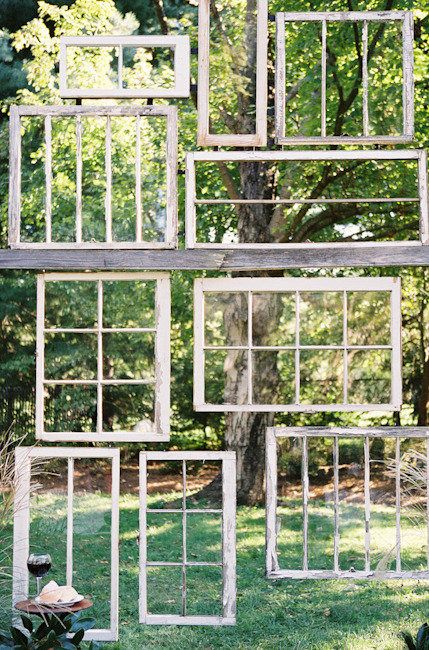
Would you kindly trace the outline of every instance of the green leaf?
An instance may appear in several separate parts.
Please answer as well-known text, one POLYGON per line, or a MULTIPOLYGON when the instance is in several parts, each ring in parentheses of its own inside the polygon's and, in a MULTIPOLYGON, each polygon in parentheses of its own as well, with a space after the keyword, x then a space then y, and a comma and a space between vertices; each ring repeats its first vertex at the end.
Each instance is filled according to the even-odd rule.
POLYGON ((61 648, 63 648, 65 650, 76 650, 76 648, 77 646, 69 640, 67 639, 63 640, 62 641, 61 648))
POLYGON ((82 629, 86 631, 92 629, 95 625, 95 619, 90 617, 86 617, 84 618, 80 618, 80 620, 72 626, 71 631, 73 632, 82 629))
POLYGON ((17 645, 23 645, 24 647, 28 647, 28 637, 19 629, 15 627, 11 627, 11 632, 13 639, 17 645))
POLYGON ((21 615, 21 619, 24 627, 30 632, 30 635, 33 631, 33 623, 30 618, 25 616, 21 615))
POLYGON ((78 647, 84 637, 85 631, 84 629, 80 629, 80 630, 76 632, 76 634, 72 637, 72 641, 75 646, 78 647))

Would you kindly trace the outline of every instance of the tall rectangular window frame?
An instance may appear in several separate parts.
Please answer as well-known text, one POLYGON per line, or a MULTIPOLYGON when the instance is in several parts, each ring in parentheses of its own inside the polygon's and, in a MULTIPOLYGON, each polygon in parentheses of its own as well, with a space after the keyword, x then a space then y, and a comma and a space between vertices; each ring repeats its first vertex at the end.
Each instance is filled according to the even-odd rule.
MULTIPOLYGON (((59 442, 160 442, 169 440, 170 432, 170 314, 171 310, 170 277, 167 272, 104 272, 62 273, 39 274, 37 278, 36 371, 36 438, 43 441, 59 442), (45 328, 45 283, 64 281, 96 282, 98 287, 97 293, 98 321, 95 330, 98 339, 97 356, 97 380, 46 380, 44 374, 45 332, 61 333, 69 331, 73 332, 76 328, 45 328), (121 332, 153 332, 155 336, 155 378, 152 382, 155 387, 154 421, 155 427, 153 431, 140 433, 132 432, 103 432, 102 427, 102 385, 119 385, 123 384, 142 385, 150 382, 144 379, 124 380, 104 380, 102 358, 102 334, 121 332), (46 384, 54 385, 59 383, 93 385, 97 386, 97 432, 49 432, 45 430, 44 413, 44 391, 46 384), (102 281, 122 281, 155 281, 155 328, 103 328, 100 319, 100 310, 102 319, 103 294, 102 281)), ((79 332, 86 331, 78 327, 79 332)))
POLYGON ((33 106, 11 105, 9 127, 10 135, 9 148, 10 164, 9 187, 9 220, 8 243, 11 248, 32 249, 123 249, 134 248, 141 249, 176 248, 178 240, 177 173, 177 106, 49 106, 33 106), (166 224, 164 242, 143 241, 143 223, 141 185, 140 117, 166 117, 166 224), (44 117, 46 155, 45 169, 45 242, 21 242, 21 117, 39 116, 44 117), (52 120, 56 117, 68 117, 76 117, 76 191, 75 242, 52 242, 52 120), (135 204, 136 236, 134 241, 112 241, 112 161, 111 150, 112 146, 111 117, 127 117, 136 117, 137 136, 136 141, 135 174, 136 179, 135 204), (82 241, 82 121, 83 117, 106 117, 106 150, 105 161, 106 183, 105 210, 106 242, 82 241))
POLYGON ((242 278, 213 278, 195 279, 194 284, 194 410, 204 412, 331 412, 396 411, 400 410, 402 403, 401 330, 401 278, 387 277, 368 278, 363 277, 355 278, 254 278, 244 277, 242 278), (205 292, 218 293, 245 292, 250 298, 253 293, 294 293, 299 306, 299 294, 306 291, 311 292, 335 291, 343 293, 343 340, 341 346, 304 346, 299 343, 299 318, 296 319, 295 344, 290 346, 254 346, 251 341, 252 323, 252 301, 248 300, 248 330, 247 345, 208 346, 205 342, 204 296, 205 292), (346 401, 348 378, 347 352, 351 349, 391 349, 391 363, 390 402, 381 404, 368 404, 350 403, 346 401), (340 403, 316 404, 301 403, 300 398, 300 351, 304 349, 317 349, 341 349, 344 355, 343 386, 344 401, 340 403), (362 346, 347 345, 347 292, 381 291, 390 292, 390 345, 362 346), (271 351, 286 350, 295 350, 295 402, 287 404, 254 404, 249 396, 252 395, 252 352, 259 349, 271 351), (248 393, 247 403, 239 404, 218 404, 208 403, 205 398, 205 352, 212 349, 217 350, 227 349, 242 350, 247 355, 249 372, 247 373, 248 393))
POLYGON ((403 570, 401 564, 401 438, 426 440, 426 457, 429 464, 429 427, 366 427, 345 428, 333 427, 269 427, 266 431, 266 574, 269 579, 362 579, 375 580, 398 579, 429 579, 429 502, 426 503, 427 570, 403 570), (334 529, 333 550, 333 570, 309 569, 308 564, 308 500, 309 496, 308 455, 308 441, 312 438, 333 438, 334 529), (280 569, 277 548, 277 538, 278 534, 277 517, 277 440, 282 438, 301 438, 303 442, 302 461, 302 478, 303 542, 302 569, 280 569), (365 570, 341 570, 339 564, 340 521, 339 502, 339 440, 342 438, 362 439, 364 446, 364 503, 365 533, 364 537, 365 557, 365 570), (395 501, 396 529, 395 570, 371 571, 371 534, 370 530, 371 510, 370 475, 370 441, 376 438, 381 439, 393 439, 395 443, 395 501))
POLYGON ((92 98, 173 98, 190 97, 190 40, 188 35, 126 36, 118 36, 61 36, 60 41, 60 62, 59 66, 60 88, 60 97, 69 99, 92 98), (69 88, 67 81, 67 47, 82 47, 95 48, 99 47, 118 48, 119 53, 118 60, 118 89, 97 88, 93 89, 77 88, 69 88), (174 73, 175 83, 172 88, 152 87, 136 89, 122 87, 123 53, 123 47, 144 48, 172 48, 174 56, 174 73))
POLYGON ((15 480, 13 548, 13 603, 28 598, 29 586, 29 578, 27 564, 29 553, 31 474, 31 463, 35 460, 41 461, 55 459, 66 459, 68 476, 67 487, 67 524, 66 577, 67 585, 71 585, 73 576, 73 501, 74 487, 73 482, 74 460, 79 459, 105 459, 111 461, 112 473, 111 496, 112 501, 111 520, 111 572, 110 595, 110 629, 93 629, 85 632, 85 640, 106 641, 118 641, 119 577, 119 501, 120 479, 120 451, 116 449, 106 449, 38 447, 18 447, 15 451, 15 480))
POLYGON ((275 116, 276 143, 282 145, 352 144, 367 143, 390 144, 411 142, 414 136, 414 110, 413 43, 414 39, 412 11, 363 11, 361 12, 280 12, 276 14, 275 116), (363 34, 362 38, 363 48, 362 62, 363 70, 362 76, 363 96, 363 136, 326 136, 326 84, 327 54, 326 50, 327 24, 333 22, 362 22, 363 34), (285 37, 285 26, 286 22, 320 22, 322 26, 322 45, 321 68, 322 72, 321 105, 321 136, 287 136, 285 121, 285 84, 286 80, 285 59, 286 54, 285 37), (403 125, 402 134, 397 136, 379 135, 369 135, 368 82, 368 22, 402 22, 402 73, 403 77, 402 92, 403 125))
POLYGON ((198 146, 210 146, 265 147, 267 142, 267 130, 268 70, 268 0, 257 0, 256 55, 256 122, 254 134, 218 134, 210 133, 210 105, 209 101, 210 91, 210 2, 215 0, 200 0, 198 18, 198 87, 197 91, 198 117, 198 129, 197 142, 198 146))
POLYGON ((267 151, 212 151, 192 152, 186 153, 186 202, 185 206, 186 248, 191 249, 197 248, 206 249, 270 249, 321 248, 380 247, 403 245, 403 241, 374 242, 370 241, 290 243, 249 243, 197 242, 197 205, 246 205, 269 203, 276 205, 293 205, 302 203, 319 204, 327 203, 374 202, 383 202, 385 199, 320 199, 275 199, 271 200, 257 199, 223 199, 197 198, 196 179, 196 162, 241 162, 322 161, 355 160, 368 161, 413 160, 417 161, 418 198, 407 197, 387 199, 388 203, 414 202, 419 204, 419 240, 406 241, 406 245, 417 246, 429 244, 429 212, 426 150, 410 149, 408 150, 365 150, 343 151, 333 150, 325 151, 315 150, 267 151))
POLYGON ((140 623, 148 625, 210 625, 214 626, 235 625, 236 620, 236 452, 192 451, 166 451, 164 452, 140 452, 140 482, 139 486, 140 502, 140 590, 139 605, 140 623), (151 566, 175 566, 182 567, 182 573, 189 566, 219 566, 219 563, 189 561, 187 557, 186 538, 187 517, 193 513, 202 513, 206 512, 222 513, 222 560, 220 564, 223 574, 222 605, 222 615, 218 616, 186 616, 186 585, 184 591, 182 586, 182 601, 183 615, 149 614, 147 607, 147 568, 151 566), (222 511, 186 508, 186 478, 184 478, 182 488, 183 494, 182 507, 174 510, 168 509, 169 513, 176 512, 182 515, 184 538, 182 542, 182 561, 177 563, 165 562, 147 562, 147 514, 165 512, 164 510, 151 509, 147 507, 147 463, 151 461, 182 461, 184 474, 186 476, 186 461, 222 461, 222 511))

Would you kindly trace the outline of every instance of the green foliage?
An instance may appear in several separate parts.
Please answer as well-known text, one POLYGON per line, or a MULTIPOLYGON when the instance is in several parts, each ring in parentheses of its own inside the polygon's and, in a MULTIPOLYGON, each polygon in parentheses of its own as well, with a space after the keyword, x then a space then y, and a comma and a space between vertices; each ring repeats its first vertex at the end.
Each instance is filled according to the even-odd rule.
MULTIPOLYGON (((28 616, 21 616, 21 626, 12 626, 9 631, 0 631, 0 650, 11 648, 18 650, 51 650, 55 648, 66 650, 79 650, 83 649, 82 642, 85 632, 95 627, 95 620, 77 613, 67 615, 60 618, 57 614, 45 615, 42 622, 35 628, 32 621, 28 616)), ((95 642, 91 642, 87 650, 98 650, 101 646, 95 642)))
POLYGON ((405 631, 400 633, 400 637, 404 642, 405 647, 409 650, 429 650, 429 625, 425 622, 419 629, 416 636, 415 641, 412 636, 409 632, 405 631))

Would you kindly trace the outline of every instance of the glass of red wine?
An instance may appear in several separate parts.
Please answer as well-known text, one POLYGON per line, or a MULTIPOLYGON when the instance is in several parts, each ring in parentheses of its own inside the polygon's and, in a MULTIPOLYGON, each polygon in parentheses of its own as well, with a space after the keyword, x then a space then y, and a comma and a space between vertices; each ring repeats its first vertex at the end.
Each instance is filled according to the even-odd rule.
POLYGON ((50 571, 52 565, 51 556, 48 554, 31 554, 28 558, 27 563, 27 567, 29 572, 36 578, 37 588, 37 596, 39 596, 41 589, 41 581, 44 576, 50 571))

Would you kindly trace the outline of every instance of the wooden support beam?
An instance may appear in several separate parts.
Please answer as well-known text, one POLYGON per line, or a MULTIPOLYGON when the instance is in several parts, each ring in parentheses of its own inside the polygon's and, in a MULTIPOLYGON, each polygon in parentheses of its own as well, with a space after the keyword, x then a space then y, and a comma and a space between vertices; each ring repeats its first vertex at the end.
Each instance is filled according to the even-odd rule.
POLYGON ((401 266, 408 267, 429 266, 429 246, 403 243, 394 244, 354 246, 352 244, 339 247, 327 246, 299 246, 288 250, 260 249, 237 250, 232 249, 192 250, 121 250, 93 249, 69 250, 53 249, 49 250, 37 249, 0 249, 0 269, 75 271, 84 270, 197 270, 241 271, 245 272, 290 269, 351 267, 390 267, 401 266))

